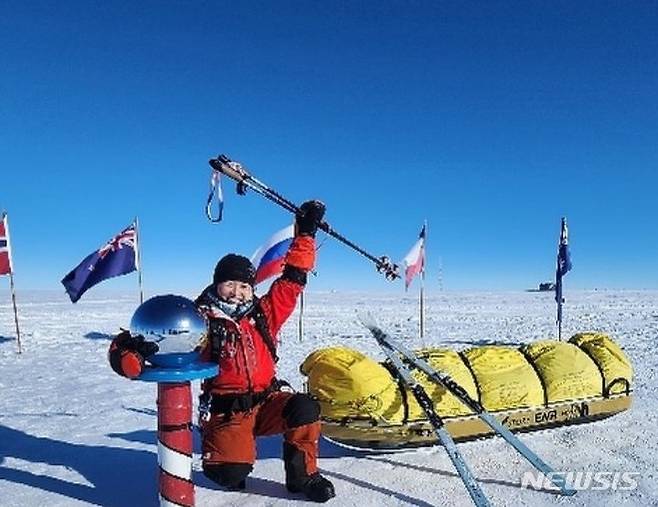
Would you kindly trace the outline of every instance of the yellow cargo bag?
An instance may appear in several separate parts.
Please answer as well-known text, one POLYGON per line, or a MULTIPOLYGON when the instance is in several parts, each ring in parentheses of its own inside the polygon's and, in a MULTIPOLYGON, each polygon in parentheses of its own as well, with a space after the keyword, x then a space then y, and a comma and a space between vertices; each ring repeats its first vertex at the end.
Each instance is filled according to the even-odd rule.
MULTIPOLYGON (((442 373, 450 375, 455 382, 466 390, 473 399, 478 399, 477 387, 470 371, 458 353, 449 349, 440 348, 436 349, 423 349, 416 352, 417 356, 425 360, 435 369, 442 373)), ((437 413, 443 417, 468 415, 474 413, 453 395, 440 385, 429 380, 428 376, 417 370, 413 370, 412 374, 421 384, 431 398, 437 413)), ((407 399, 410 421, 428 419, 411 392, 407 392, 407 399)))
MULTIPOLYGON (((518 349, 506 346, 487 346, 471 348, 461 354, 446 348, 423 349, 415 352, 439 372, 449 375, 487 410, 494 411, 543 406, 546 402, 551 403, 628 392, 632 378, 632 368, 629 360, 620 347, 607 336, 599 333, 581 333, 573 336, 568 343, 545 340, 525 345, 518 349)), ((386 366, 357 351, 344 347, 334 347, 315 351, 308 356, 301 366, 301 372, 308 377, 307 388, 319 400, 323 419, 365 418, 388 424, 403 424, 410 421, 426 420, 426 416, 410 391, 401 391, 399 383, 386 366)), ((437 413, 443 417, 465 416, 473 413, 454 396, 417 369, 412 369, 412 375, 424 388, 432 400, 437 413)))
POLYGON ((520 351, 514 348, 501 346, 485 346, 466 350, 463 355, 475 378, 480 396, 480 402, 486 410, 494 411, 526 407, 540 406, 544 404, 544 394, 541 382, 536 372, 520 351))
POLYGON ((545 389, 547 403, 559 402, 602 395, 602 379, 597 366, 591 358, 577 346, 570 343, 547 340, 543 340, 522 346, 521 350, 533 364, 541 379, 545 389))
POLYGON ((307 384, 308 391, 318 399, 323 417, 338 419, 363 417, 386 421, 390 423, 401 423, 404 415, 402 398, 397 383, 386 368, 374 360, 357 351, 344 347, 332 347, 318 350, 310 354, 300 367, 301 372, 308 377, 307 384))
POLYGON ((579 347, 589 355, 597 365, 603 378, 603 393, 605 396, 627 392, 630 390, 633 373, 632 367, 629 359, 619 346, 607 335, 599 333, 588 332, 575 334, 569 341, 579 347))

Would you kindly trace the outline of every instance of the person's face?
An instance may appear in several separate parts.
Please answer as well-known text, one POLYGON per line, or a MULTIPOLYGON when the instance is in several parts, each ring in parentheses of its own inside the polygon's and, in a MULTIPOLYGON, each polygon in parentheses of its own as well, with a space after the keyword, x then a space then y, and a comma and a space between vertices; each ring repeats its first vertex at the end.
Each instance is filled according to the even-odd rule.
POLYGON ((218 284, 216 288, 218 296, 225 301, 232 303, 244 303, 253 300, 253 288, 247 283, 236 281, 226 281, 218 284))

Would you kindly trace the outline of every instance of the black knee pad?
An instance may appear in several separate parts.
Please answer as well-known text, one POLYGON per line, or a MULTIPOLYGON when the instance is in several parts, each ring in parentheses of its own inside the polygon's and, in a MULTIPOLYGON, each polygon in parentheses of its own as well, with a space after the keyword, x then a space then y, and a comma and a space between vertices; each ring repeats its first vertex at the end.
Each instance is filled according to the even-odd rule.
POLYGON ((288 401, 284 407, 282 414, 286 421, 288 428, 294 428, 318 421, 320 413, 320 405, 308 395, 300 393, 295 393, 288 401))
POLYGON ((221 486, 232 489, 239 489, 244 487, 243 482, 253 469, 253 465, 246 463, 219 463, 215 464, 204 464, 203 469, 204 475, 221 486))

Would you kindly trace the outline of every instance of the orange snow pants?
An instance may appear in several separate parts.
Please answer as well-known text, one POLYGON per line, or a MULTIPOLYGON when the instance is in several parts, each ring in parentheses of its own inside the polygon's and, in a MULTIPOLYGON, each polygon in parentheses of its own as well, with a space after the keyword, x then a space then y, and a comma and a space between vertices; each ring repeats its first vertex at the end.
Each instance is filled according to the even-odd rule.
POLYGON ((305 475, 310 475, 317 472, 318 443, 320 435, 319 405, 306 394, 276 391, 269 395, 265 400, 248 411, 233 413, 228 416, 224 414, 212 414, 210 420, 203 425, 203 465, 228 464, 254 464, 256 457, 256 437, 278 434, 284 434, 284 454, 287 447, 302 458, 305 475))

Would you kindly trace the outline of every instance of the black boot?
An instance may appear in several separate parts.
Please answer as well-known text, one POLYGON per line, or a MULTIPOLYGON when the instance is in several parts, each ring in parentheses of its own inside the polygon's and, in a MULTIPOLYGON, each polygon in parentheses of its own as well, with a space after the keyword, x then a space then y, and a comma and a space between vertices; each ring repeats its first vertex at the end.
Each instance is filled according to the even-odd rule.
POLYGON ((239 484, 233 486, 229 486, 226 488, 230 491, 241 491, 246 489, 246 480, 243 479, 243 480, 238 483, 239 484))
POLYGON ((288 490, 293 493, 304 493, 308 499, 317 502, 325 502, 334 497, 335 493, 334 487, 332 483, 317 472, 310 475, 307 474, 304 463, 304 456, 302 452, 294 446, 284 441, 284 464, 286 472, 286 486, 288 490))
POLYGON ((226 463, 214 464, 203 464, 203 472, 205 476, 230 491, 240 491, 246 489, 246 478, 253 468, 251 464, 237 463, 226 463))
POLYGON ((334 497, 335 497, 335 490, 332 483, 318 472, 316 472, 309 477, 300 489, 292 488, 288 485, 288 490, 292 492, 303 492, 308 499, 315 502, 323 503, 334 497))

